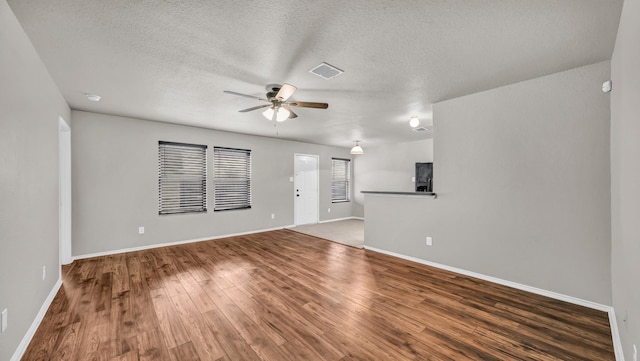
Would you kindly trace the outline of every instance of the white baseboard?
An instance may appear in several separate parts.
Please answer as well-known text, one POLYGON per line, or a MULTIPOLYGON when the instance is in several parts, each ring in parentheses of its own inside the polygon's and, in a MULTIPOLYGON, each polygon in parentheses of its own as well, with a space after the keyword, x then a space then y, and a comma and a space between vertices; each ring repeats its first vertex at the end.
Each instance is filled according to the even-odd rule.
POLYGON ((617 324, 617 321, 614 309, 612 306, 609 312, 608 312, 614 348, 616 360, 619 361, 624 361, 624 356, 622 344, 617 324))
POLYGON ((389 255, 422 264, 472 277, 514 288, 556 299, 583 306, 606 312, 610 310, 611 306, 604 305, 566 295, 513 282, 482 274, 458 268, 437 263, 397 253, 371 247, 365 245, 365 249, 389 255))
POLYGON ((19 361, 22 357, 44 317, 57 293, 62 285, 62 280, 59 278, 47 297, 41 307, 34 320, 21 341, 10 360, 13 361, 19 361))
POLYGON ((321 221, 317 222, 320 223, 329 223, 339 221, 355 219, 358 220, 363 220, 364 222, 364 218, 351 216, 352 217, 347 217, 332 219, 321 221))
POLYGON ((71 257, 75 260, 111 255, 144 250, 169 246, 192 243, 237 236, 271 231, 278 230, 290 227, 294 227, 294 225, 289 225, 285 226, 266 229, 222 235, 206 237, 195 239, 186 240, 162 243, 130 248, 114 250, 82 255, 75 256, 71 257))
POLYGON ((578 305, 594 309, 608 313, 614 347, 615 356, 617 361, 624 361, 624 356, 613 307, 546 290, 513 282, 482 274, 458 268, 437 263, 405 255, 368 246, 365 245, 365 249, 403 259, 445 270, 502 285, 559 300, 578 305))

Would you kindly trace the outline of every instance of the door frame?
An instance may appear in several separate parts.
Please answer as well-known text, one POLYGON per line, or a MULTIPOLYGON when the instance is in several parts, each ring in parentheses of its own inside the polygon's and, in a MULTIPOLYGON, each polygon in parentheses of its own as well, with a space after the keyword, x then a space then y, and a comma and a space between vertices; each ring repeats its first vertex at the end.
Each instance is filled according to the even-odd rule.
POLYGON ((58 121, 59 125, 58 129, 59 133, 58 157, 59 189, 59 266, 72 263, 72 238, 71 234, 72 230, 71 225, 72 219, 71 206, 72 195, 71 180, 71 129, 65 119, 59 116, 58 121))
POLYGON ((320 162, 319 155, 300 153, 294 153, 294 175, 293 180, 292 194, 294 205, 294 225, 298 225, 298 218, 296 200, 296 191, 295 193, 296 185, 296 169, 297 157, 302 156, 311 157, 316 158, 316 218, 315 223, 319 223, 319 205, 320 201, 319 196, 320 182, 319 184, 320 162))

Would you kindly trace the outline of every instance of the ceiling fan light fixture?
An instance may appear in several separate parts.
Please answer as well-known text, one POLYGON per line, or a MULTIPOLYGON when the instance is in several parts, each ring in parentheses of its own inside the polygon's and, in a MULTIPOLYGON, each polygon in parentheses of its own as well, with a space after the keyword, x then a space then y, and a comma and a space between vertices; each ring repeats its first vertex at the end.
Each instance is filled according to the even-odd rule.
POLYGON ((276 121, 278 122, 282 122, 289 118, 290 114, 291 114, 289 110, 285 108, 281 107, 279 107, 277 111, 276 121))
POLYGON ((413 115, 415 116, 411 116, 411 118, 409 124, 412 128, 415 128, 419 126, 420 124, 420 122, 417 116, 413 115))
POLYGON ((268 120, 272 120, 275 112, 273 108, 274 107, 269 107, 262 113, 268 120))
POLYGON ((355 141, 355 146, 351 149, 350 154, 355 155, 359 155, 364 154, 363 148, 359 145, 359 141, 355 141))
POLYGON ((287 109, 283 107, 277 107, 273 106, 266 109, 262 114, 269 120, 274 120, 278 122, 282 122, 288 119, 291 114, 291 112, 287 109))

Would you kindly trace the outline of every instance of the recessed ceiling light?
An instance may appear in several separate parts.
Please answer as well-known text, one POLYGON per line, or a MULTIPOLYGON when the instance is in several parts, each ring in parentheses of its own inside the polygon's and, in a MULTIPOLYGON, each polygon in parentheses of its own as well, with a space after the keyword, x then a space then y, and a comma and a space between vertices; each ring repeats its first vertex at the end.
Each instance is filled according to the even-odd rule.
POLYGON ((101 100, 101 96, 94 94, 85 94, 88 100, 92 101, 97 102, 101 100))

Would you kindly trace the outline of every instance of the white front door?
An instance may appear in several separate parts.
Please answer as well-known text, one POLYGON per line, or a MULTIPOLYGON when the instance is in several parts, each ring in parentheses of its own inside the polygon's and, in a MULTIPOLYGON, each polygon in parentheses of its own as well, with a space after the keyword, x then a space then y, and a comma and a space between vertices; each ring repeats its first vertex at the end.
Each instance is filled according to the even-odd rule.
POLYGON ((319 160, 317 155, 312 155, 294 154, 294 194, 295 216, 295 225, 300 225, 314 223, 318 223, 318 164, 319 160))

